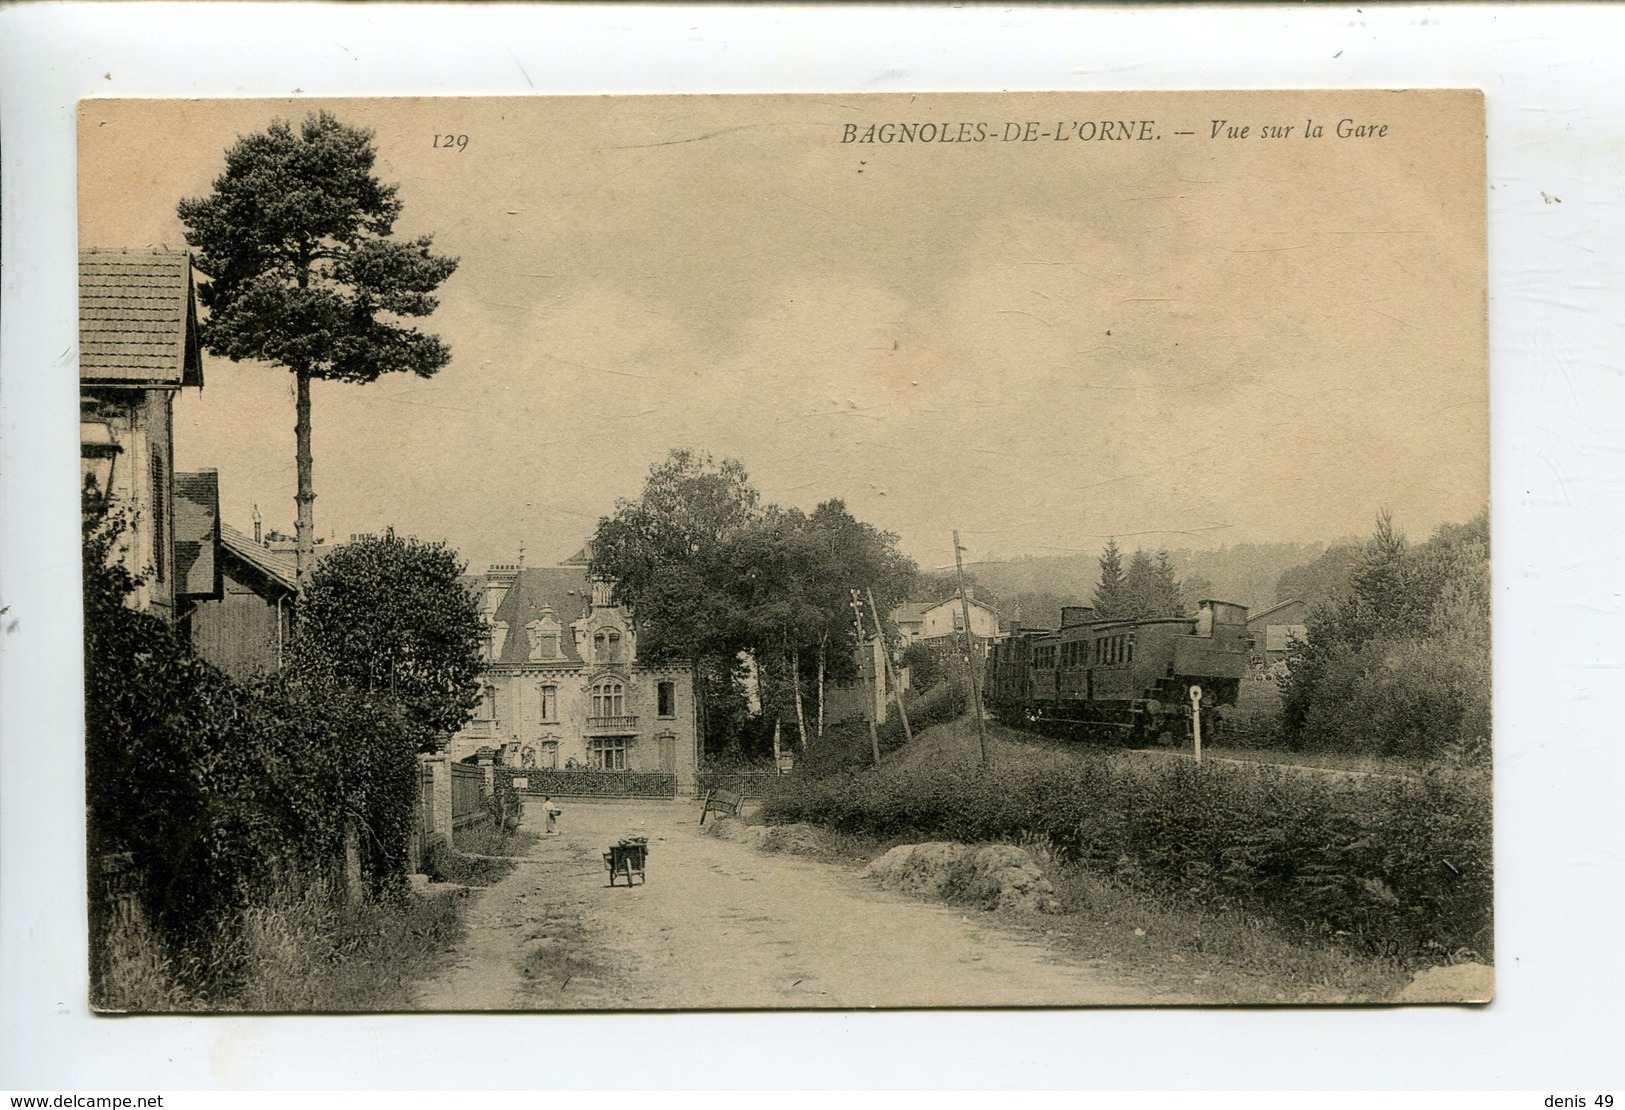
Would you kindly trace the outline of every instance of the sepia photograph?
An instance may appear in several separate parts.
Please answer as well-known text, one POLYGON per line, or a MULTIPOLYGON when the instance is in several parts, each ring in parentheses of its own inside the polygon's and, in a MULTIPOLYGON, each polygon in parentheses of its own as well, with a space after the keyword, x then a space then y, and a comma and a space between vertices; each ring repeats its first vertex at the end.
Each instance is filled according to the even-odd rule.
POLYGON ((936 1009, 1488 1003, 1494 992, 1485 107, 1478 89, 83 100, 78 105, 78 291, 90 1007, 107 1014, 936 1009))

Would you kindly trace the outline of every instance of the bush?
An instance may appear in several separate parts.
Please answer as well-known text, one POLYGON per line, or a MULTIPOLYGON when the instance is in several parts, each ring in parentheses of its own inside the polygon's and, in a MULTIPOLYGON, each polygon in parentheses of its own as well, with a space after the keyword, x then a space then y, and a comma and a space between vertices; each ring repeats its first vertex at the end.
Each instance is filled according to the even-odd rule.
POLYGON ((1314 698, 1303 715, 1297 741, 1304 748, 1423 759, 1442 755, 1449 749, 1477 745, 1489 737, 1490 698, 1487 655, 1453 649, 1454 645, 1435 640, 1411 641, 1381 640, 1334 654, 1321 667, 1314 698))
MULTIPOLYGON (((167 958, 187 976, 215 979, 239 959, 229 942, 254 908, 298 874, 339 887, 347 828, 357 832, 362 878, 375 896, 395 897, 405 890, 406 853, 417 786, 414 739, 391 700, 361 695, 338 686, 268 680, 242 685, 193 655, 186 640, 165 622, 124 606, 135 580, 112 559, 123 524, 92 491, 85 500, 86 728, 88 844, 92 860, 127 852, 132 890, 167 958)), ((109 942, 111 923, 100 912, 92 918, 93 947, 109 942)))
POLYGON ((1288 672, 1281 682, 1283 733, 1289 746, 1423 759, 1469 750, 1487 756, 1490 731, 1490 618, 1489 539, 1487 513, 1464 525, 1443 525, 1427 543, 1411 548, 1385 513, 1353 572, 1347 595, 1310 612, 1307 643, 1295 644, 1288 654, 1288 672))
POLYGON ((943 767, 899 775, 820 780, 789 776, 767 797, 762 814, 768 823, 815 822, 842 832, 892 839, 1020 842, 1045 837, 1061 858, 1151 893, 1195 906, 1252 910, 1284 928, 1414 962, 1440 962, 1462 948, 1489 956, 1491 915, 1490 798, 1486 775, 1438 769, 1417 780, 1371 778, 1344 785, 1294 772, 1176 762, 1151 764, 1101 752, 1064 773, 1051 765, 982 769, 943 767))
POLYGON ((657 772, 575 770, 499 767, 494 770, 499 789, 510 789, 513 777, 529 779, 523 792, 525 796, 584 797, 675 797, 675 775, 657 772))

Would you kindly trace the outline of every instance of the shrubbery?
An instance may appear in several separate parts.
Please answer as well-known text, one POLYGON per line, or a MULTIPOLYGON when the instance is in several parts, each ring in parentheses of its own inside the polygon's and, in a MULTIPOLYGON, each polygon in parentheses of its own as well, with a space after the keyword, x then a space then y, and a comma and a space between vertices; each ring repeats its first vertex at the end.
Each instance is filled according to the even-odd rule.
POLYGON ((763 812, 768 823, 815 822, 845 832, 908 840, 1009 841, 1045 837, 1059 856, 1136 888, 1194 905, 1251 910, 1285 928, 1414 962, 1440 962, 1462 948, 1489 957, 1491 913, 1491 822, 1487 775, 1439 769, 1418 780, 1368 778, 1343 784, 1288 771, 1174 763, 1148 765, 1103 752, 1070 771, 1048 764, 990 769, 943 767, 894 776, 788 777, 767 797, 763 812))
MULTIPOLYGON (((340 888, 347 830, 355 832, 361 879, 376 897, 404 890, 407 845, 416 787, 415 735, 389 699, 370 697, 315 677, 241 684, 194 656, 187 641, 166 623, 123 605, 136 580, 110 557, 122 531, 121 519, 92 493, 85 505, 86 726, 88 845, 92 860, 111 853, 128 853, 136 897, 167 959, 192 977, 189 989, 230 991, 237 937, 248 910, 282 892, 312 884, 340 888)), ((93 977, 106 969, 107 899, 92 891, 93 977)))
POLYGON ((1352 575, 1348 594, 1310 612, 1307 642, 1295 645, 1288 658, 1290 672, 1282 682, 1284 735, 1290 746, 1389 756, 1429 758, 1464 750, 1487 755, 1490 732, 1490 610, 1487 514, 1467 524, 1442 526, 1427 543, 1411 548, 1384 515, 1352 575))
POLYGON ((510 789, 513 777, 528 779, 525 796, 673 797, 675 793, 675 775, 657 772, 538 769, 534 768, 498 767, 493 770, 500 789, 510 789))

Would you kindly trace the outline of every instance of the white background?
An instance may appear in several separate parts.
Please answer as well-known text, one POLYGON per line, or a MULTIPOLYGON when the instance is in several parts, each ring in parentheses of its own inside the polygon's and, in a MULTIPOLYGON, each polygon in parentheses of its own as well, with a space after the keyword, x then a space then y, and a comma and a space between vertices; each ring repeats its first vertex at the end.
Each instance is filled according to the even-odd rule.
POLYGON ((0 140, 3 144, 4 268, 0 345, 0 817, 0 1088, 415 1087, 965 1086, 1123 1088, 1514 1088, 1593 1093, 1619 1081, 1623 851, 1615 817, 1624 781, 1618 709, 1622 592, 1625 232, 1625 9, 1541 6, 1116 10, 573 8, 131 4, 101 7, 32 5, 0 11, 0 140), (74 111, 80 96, 594 92, 1326 87, 1478 86, 1487 91, 1497 724, 1497 1000, 1489 1008, 774 1015, 96 1019, 86 1009, 77 516, 74 111))

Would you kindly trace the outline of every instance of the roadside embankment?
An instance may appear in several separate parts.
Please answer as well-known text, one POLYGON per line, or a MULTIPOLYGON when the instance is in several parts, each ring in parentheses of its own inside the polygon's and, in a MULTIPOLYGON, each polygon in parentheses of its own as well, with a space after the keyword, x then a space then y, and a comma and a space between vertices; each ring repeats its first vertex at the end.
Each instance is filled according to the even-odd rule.
POLYGON ((769 826, 808 823, 881 842, 1040 843, 1062 864, 1081 866, 1094 876, 1188 910, 1255 914, 1285 935, 1416 968, 1486 959, 1491 956, 1491 825, 1488 775, 1438 767, 1409 780, 1380 777, 1338 780, 1265 767, 1149 761, 1106 751, 1069 750, 1062 759, 1038 750, 1000 754, 992 767, 899 759, 879 773, 786 777, 764 802, 763 818, 769 826))

